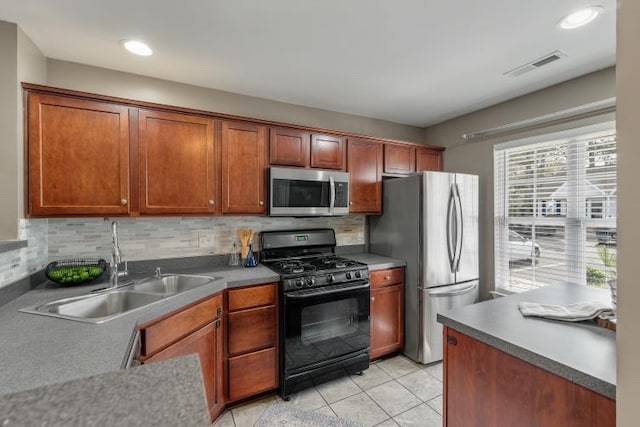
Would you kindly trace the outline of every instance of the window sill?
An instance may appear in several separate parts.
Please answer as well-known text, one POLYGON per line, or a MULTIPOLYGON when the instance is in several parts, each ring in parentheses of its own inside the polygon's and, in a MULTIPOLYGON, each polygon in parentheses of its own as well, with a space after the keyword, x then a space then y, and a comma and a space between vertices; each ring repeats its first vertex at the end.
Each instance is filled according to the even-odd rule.
POLYGON ((0 254, 3 253, 12 251, 27 247, 29 245, 28 244, 27 240, 7 240, 5 241, 0 241, 0 254))

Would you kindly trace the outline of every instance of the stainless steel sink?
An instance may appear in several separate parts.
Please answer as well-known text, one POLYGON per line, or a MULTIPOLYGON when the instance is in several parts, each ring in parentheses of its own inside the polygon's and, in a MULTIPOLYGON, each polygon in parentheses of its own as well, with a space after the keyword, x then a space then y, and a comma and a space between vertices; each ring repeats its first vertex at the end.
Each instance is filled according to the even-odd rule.
POLYGON ((165 294, 174 294, 184 292, 207 284, 213 281, 221 279, 220 277, 215 277, 192 275, 180 275, 168 274, 158 277, 154 277, 145 279, 140 282, 135 283, 129 288, 134 291, 165 294))
POLYGON ((22 309, 21 311, 26 312, 92 323, 101 323, 137 309, 147 306, 165 298, 161 295, 157 295, 133 292, 122 290, 115 290, 93 295, 87 295, 59 300, 47 303, 31 308, 22 309))
POLYGON ((165 274, 158 277, 151 277, 125 285, 116 289, 108 289, 96 294, 91 294, 57 300, 37 306, 24 308, 18 311, 90 323, 102 323, 177 294, 205 285, 221 278, 217 277, 190 275, 165 274))

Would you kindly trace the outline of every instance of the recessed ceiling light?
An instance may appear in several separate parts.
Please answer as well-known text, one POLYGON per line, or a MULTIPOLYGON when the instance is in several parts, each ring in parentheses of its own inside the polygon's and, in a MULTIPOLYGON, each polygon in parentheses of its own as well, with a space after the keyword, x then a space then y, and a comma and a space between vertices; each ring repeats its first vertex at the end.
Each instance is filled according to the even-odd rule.
POLYGON ((150 56, 153 52, 151 48, 146 44, 142 42, 134 40, 126 40, 122 42, 122 43, 125 48, 130 52, 138 55, 145 56, 150 56))
POLYGON ((558 24, 561 29, 574 29, 580 27, 589 23, 595 19, 599 15, 603 8, 600 6, 592 6, 590 7, 584 8, 570 14, 563 18, 558 24))

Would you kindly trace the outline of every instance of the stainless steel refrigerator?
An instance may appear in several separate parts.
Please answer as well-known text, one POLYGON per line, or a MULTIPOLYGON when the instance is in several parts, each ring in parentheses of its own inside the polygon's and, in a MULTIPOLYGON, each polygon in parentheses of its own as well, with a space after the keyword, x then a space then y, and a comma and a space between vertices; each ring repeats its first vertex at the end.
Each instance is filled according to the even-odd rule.
POLYGON ((405 340, 404 353, 416 362, 429 363, 441 360, 443 346, 442 327, 435 318, 439 311, 459 307, 477 302, 479 293, 478 252, 478 177, 474 175, 437 172, 423 172, 404 178, 387 179, 383 183, 383 212, 381 216, 369 218, 369 250, 373 253, 406 260, 405 283, 405 340))

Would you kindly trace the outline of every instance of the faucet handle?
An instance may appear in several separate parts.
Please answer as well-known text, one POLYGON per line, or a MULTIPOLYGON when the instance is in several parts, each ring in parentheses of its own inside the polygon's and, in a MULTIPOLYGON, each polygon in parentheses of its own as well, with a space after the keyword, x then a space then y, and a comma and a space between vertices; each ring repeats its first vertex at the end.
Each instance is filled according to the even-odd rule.
POLYGON ((161 267, 157 267, 155 270, 155 276, 156 278, 160 278, 161 276, 161 267))
POLYGON ((128 262, 126 261, 124 261, 124 270, 122 271, 118 271, 117 275, 119 276, 117 277, 127 277, 129 272, 128 271, 128 262))

